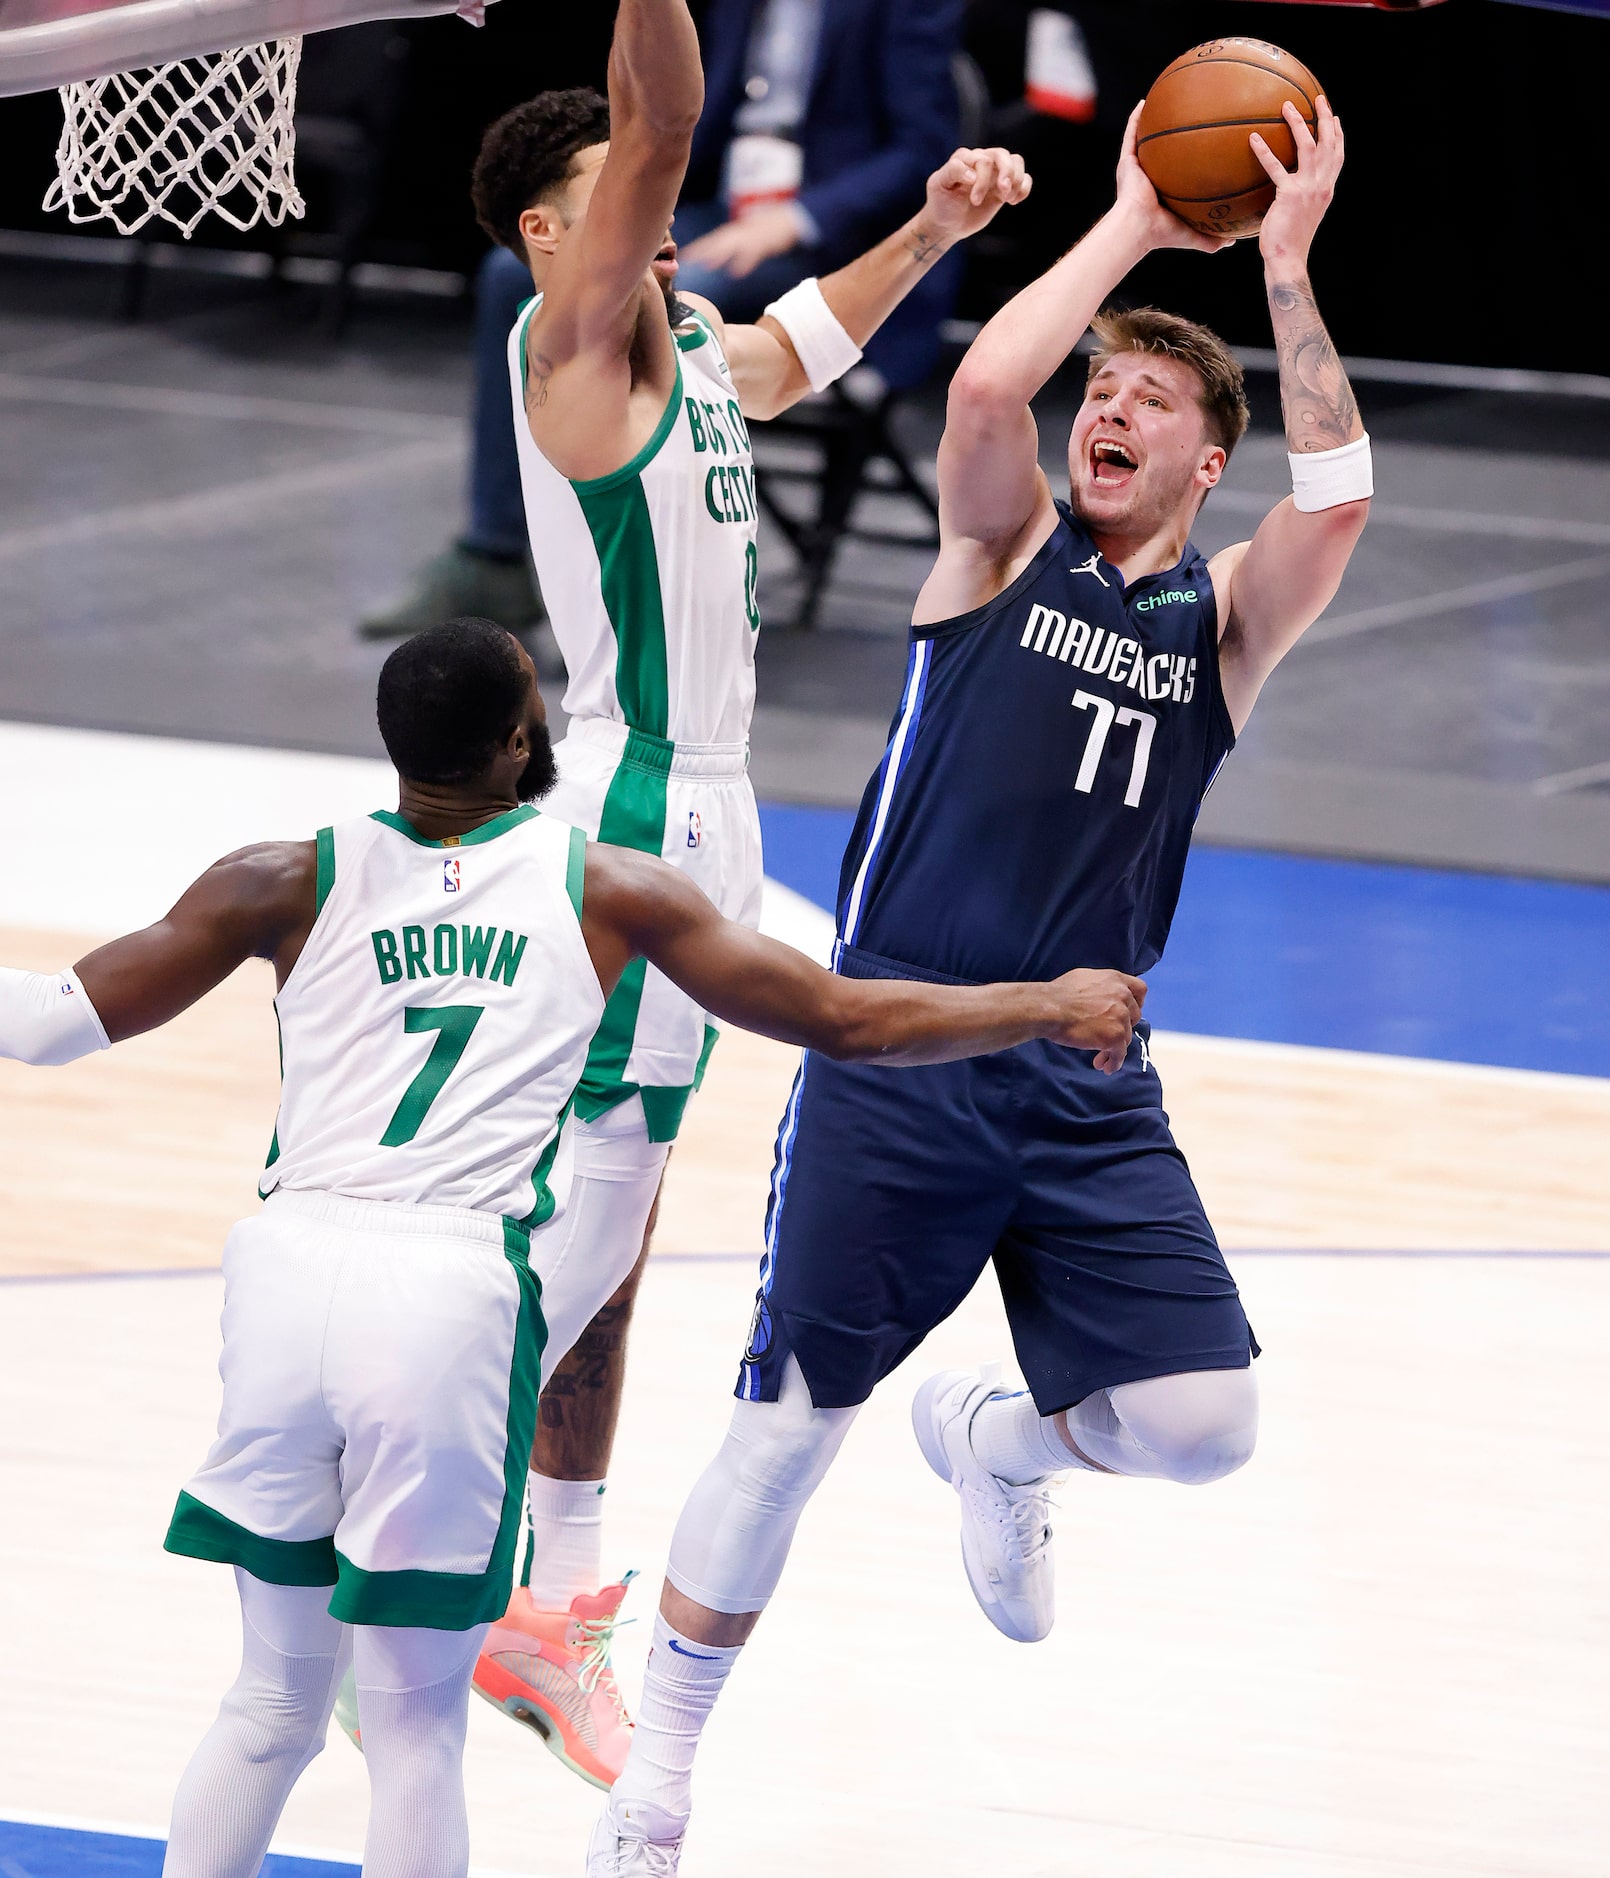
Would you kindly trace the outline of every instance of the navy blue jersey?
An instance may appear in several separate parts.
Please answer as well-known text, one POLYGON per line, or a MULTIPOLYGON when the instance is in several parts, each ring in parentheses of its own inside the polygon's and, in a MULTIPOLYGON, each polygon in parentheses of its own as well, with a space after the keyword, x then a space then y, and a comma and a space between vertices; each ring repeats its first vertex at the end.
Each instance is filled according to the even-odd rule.
POLYGON ((906 685, 885 757, 864 796, 840 877, 839 930, 852 971, 854 950, 969 981, 1045 980, 1078 966, 1145 972, 1162 953, 1174 911, 1196 814, 1234 738, 1219 682, 1217 610, 1206 562, 1191 544, 1176 568, 1125 584, 1061 502, 1058 526, 1023 574, 989 604, 943 623, 913 627, 906 685))

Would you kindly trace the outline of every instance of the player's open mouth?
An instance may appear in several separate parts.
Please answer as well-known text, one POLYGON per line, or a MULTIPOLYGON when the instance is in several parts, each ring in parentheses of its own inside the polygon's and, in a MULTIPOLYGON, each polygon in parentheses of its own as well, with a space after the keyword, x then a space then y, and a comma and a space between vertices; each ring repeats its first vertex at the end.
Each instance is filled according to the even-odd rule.
POLYGON ((678 270, 677 245, 673 240, 665 244, 655 256, 652 265, 654 271, 662 278, 673 278, 678 270))
POLYGON ((1122 487, 1136 472, 1138 465, 1126 447, 1112 438, 1097 438, 1090 446, 1089 457, 1092 480, 1098 487, 1112 489, 1122 487))

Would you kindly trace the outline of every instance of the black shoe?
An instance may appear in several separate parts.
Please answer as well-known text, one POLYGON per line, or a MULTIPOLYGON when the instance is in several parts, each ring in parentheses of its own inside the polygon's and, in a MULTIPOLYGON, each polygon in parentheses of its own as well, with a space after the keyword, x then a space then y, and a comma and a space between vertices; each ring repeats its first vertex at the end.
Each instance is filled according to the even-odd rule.
POLYGON ((544 619, 544 609, 527 561, 498 560, 455 543, 420 568, 410 592, 391 610, 362 620, 357 631, 365 639, 399 639, 458 617, 487 618, 515 633, 528 630, 544 619))

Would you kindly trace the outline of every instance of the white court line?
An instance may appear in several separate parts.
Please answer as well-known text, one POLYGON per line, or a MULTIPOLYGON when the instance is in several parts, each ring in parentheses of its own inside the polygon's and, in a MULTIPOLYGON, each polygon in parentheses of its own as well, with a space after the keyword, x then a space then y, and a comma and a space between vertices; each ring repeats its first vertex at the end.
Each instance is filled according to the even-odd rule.
MULTIPOLYGON (((6 1807, 0 1814, 0 1826, 14 1824, 162 1842, 167 1838, 166 1828, 42 1812, 35 1812, 6 1807)), ((350 1852, 278 1842, 271 1842, 270 1851, 278 1855, 356 1867, 358 1862, 350 1852)), ((501 1869, 476 1865, 470 1868, 469 1878, 548 1878, 548 1874, 514 1873, 501 1869)))
POLYGON ((266 506, 334 493, 359 483, 386 481, 458 461, 464 450, 462 437, 423 441, 315 466, 304 466, 184 495, 83 514, 59 523, 41 524, 0 534, 0 562, 31 554, 133 535, 166 538, 258 517, 266 506))
POLYGON ((1566 793, 1603 782, 1610 782, 1610 760, 1536 779, 1530 786, 1534 794, 1547 797, 1566 793))
POLYGON ((1501 577, 1398 602, 1388 603, 1335 617, 1324 617, 1297 642, 1298 648, 1356 636, 1394 626, 1582 582, 1610 571, 1610 555, 1601 555, 1530 572, 1501 577))
MULTIPOLYGON (((135 929, 159 917, 186 884, 222 855, 261 840, 309 839, 319 827, 396 804, 396 776, 383 760, 0 721, 0 800, 22 804, 39 798, 42 778, 49 778, 49 841, 38 842, 27 867, 0 869, 0 926, 92 937, 135 929), (139 802, 138 817, 107 808, 109 785, 120 803, 139 802)), ((826 965, 835 931, 832 916, 797 892, 767 880, 761 929, 826 965)))
POLYGON ((256 419, 289 425, 411 437, 437 436, 461 441, 465 432, 463 419, 356 405, 181 389, 167 386, 112 383, 97 380, 31 376, 11 371, 0 371, 0 399, 217 420, 231 422, 256 419))

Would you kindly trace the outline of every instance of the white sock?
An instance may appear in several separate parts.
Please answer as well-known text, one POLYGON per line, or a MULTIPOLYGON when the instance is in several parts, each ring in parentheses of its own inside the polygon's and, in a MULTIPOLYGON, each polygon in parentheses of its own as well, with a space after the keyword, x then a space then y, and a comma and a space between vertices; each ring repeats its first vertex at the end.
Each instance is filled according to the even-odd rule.
POLYGON ((970 1445, 978 1461, 999 1479, 1015 1485, 1028 1484, 1083 1465, 1064 1442, 1053 1420, 1040 1416, 1029 1393, 1023 1392, 990 1398, 974 1413, 969 1430, 970 1445))
POLYGON ((634 1822, 634 1808, 643 1808, 654 1837, 664 1837, 667 1823, 678 1831, 691 1812, 691 1771, 700 1736, 741 1647, 719 1647, 694 1641, 672 1628, 662 1614, 656 1614, 653 1639, 627 1762, 611 1793, 611 1811, 618 1826, 627 1828, 634 1822))
POLYGON ((529 1588, 534 1603, 541 1609, 567 1610, 576 1595, 596 1593, 602 1586, 602 1512, 606 1481, 572 1481, 552 1479, 533 1470, 528 1475, 528 1511, 532 1548, 529 1588))

